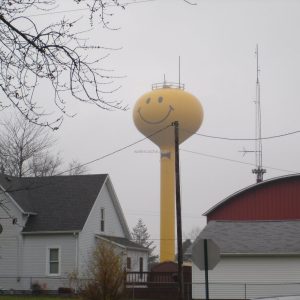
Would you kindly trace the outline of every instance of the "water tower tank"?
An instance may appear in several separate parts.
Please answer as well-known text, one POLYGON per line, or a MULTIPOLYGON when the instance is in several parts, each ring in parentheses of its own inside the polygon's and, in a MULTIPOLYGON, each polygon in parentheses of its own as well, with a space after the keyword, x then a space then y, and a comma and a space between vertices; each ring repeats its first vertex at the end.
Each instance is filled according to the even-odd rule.
POLYGON ((173 261, 175 258, 175 140, 173 122, 179 121, 179 143, 183 142, 200 128, 203 118, 203 110, 201 105, 197 98, 184 90, 182 85, 164 83, 162 84, 154 85, 152 90, 146 93, 139 98, 134 107, 133 114, 133 118, 135 125, 139 131, 147 137, 160 148, 161 160, 161 185, 160 218, 160 261, 173 261))

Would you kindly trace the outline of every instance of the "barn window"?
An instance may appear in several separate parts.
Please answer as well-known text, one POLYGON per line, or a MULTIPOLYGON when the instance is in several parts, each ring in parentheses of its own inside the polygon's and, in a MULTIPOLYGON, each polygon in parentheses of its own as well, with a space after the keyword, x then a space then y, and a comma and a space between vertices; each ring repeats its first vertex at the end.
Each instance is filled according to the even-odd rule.
POLYGON ((100 213, 100 231, 103 232, 105 231, 105 209, 103 208, 101 208, 100 213))
POLYGON ((48 271, 49 269, 49 275, 59 275, 60 271, 59 250, 59 248, 49 248, 49 266, 48 271))

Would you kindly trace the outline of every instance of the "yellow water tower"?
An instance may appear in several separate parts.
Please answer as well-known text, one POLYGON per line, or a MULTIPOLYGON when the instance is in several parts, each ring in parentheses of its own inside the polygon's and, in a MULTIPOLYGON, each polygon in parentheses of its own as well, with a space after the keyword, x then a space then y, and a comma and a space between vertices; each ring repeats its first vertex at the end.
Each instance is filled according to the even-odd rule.
POLYGON ((179 143, 183 142, 199 129, 203 119, 203 110, 201 105, 195 96, 185 91, 183 85, 170 83, 166 83, 153 85, 152 90, 139 98, 135 105, 133 112, 133 119, 136 126, 139 131, 146 136, 160 148, 161 160, 161 191, 160 214, 160 261, 174 261, 175 257, 175 139, 173 122, 178 121, 179 125, 179 143))

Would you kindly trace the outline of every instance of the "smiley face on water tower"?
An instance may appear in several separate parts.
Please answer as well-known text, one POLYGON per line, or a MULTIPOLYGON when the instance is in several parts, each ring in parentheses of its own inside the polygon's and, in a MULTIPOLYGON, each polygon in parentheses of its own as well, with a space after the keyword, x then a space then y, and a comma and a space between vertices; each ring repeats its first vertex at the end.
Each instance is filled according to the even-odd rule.
MULTIPOLYGON (((195 96, 179 88, 159 88, 149 92, 140 97, 136 103, 133 112, 133 116, 134 122, 139 131, 148 136, 159 130, 171 125, 174 121, 179 121, 179 127, 182 128, 179 135, 179 142, 182 142, 199 129, 203 119, 203 110, 201 105, 195 96)), ((174 143, 174 137, 173 133, 174 129, 171 127, 149 138, 156 144, 161 147, 170 145, 174 143)))

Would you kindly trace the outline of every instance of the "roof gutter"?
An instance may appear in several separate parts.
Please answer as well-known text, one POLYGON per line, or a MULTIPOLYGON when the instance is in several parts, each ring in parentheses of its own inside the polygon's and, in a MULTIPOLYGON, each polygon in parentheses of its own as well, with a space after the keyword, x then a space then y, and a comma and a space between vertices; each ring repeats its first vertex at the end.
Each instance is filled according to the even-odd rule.
POLYGON ((132 250, 139 251, 150 252, 150 249, 146 248, 131 247, 129 246, 128 245, 127 249, 132 250))
POLYGON ((139 251, 149 252, 151 250, 146 248, 141 248, 129 246, 126 246, 111 240, 108 238, 104 238, 106 237, 96 234, 95 233, 95 237, 98 238, 99 238, 108 242, 112 244, 120 247, 125 249, 139 251))
POLYGON ((275 257, 280 256, 282 257, 287 256, 285 257, 292 256, 300 256, 300 253, 298 252, 288 252, 286 253, 220 253, 221 257, 237 257, 235 256, 244 257, 242 256, 251 257, 255 257, 264 256, 262 257, 268 256, 275 257))
POLYGON ((22 214, 27 215, 39 215, 37 213, 33 212, 25 212, 22 214))
POLYGON ((111 240, 96 234, 95 237, 103 240, 112 244, 121 248, 126 249, 127 247, 123 245, 116 242, 112 241, 111 240))
POLYGON ((66 231, 34 231, 30 232, 30 231, 25 232, 27 231, 22 232, 23 235, 33 235, 50 234, 68 234, 79 233, 82 231, 80 230, 70 230, 66 231))

